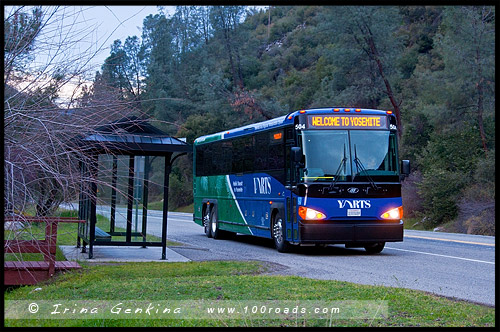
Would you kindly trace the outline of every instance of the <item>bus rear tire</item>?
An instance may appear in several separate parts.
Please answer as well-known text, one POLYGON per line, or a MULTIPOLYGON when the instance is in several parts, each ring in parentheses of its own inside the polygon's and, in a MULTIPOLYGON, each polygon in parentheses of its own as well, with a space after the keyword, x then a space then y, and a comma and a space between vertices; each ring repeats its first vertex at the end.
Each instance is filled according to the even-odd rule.
POLYGON ((369 245, 364 246, 365 250, 370 254, 375 254, 379 253, 384 249, 385 243, 386 242, 380 242, 378 243, 373 243, 369 245))
POLYGON ((203 216, 203 221, 204 231, 207 237, 210 238, 212 237, 211 227, 210 222, 210 218, 211 212, 209 207, 208 206, 205 208, 205 212, 203 216))
POLYGON ((284 222, 282 217, 281 216, 280 212, 277 212, 275 216, 273 221, 272 234, 276 249, 280 252, 285 253, 285 252, 289 252, 291 248, 291 245, 286 241, 285 236, 284 222))

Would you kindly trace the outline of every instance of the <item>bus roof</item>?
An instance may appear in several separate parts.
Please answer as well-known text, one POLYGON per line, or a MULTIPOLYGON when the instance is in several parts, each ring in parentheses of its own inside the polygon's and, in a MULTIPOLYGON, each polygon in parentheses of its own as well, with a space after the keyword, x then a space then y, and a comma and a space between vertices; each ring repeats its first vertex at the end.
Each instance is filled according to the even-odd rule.
POLYGON ((319 108, 300 110, 292 112, 284 116, 240 127, 235 128, 220 132, 199 137, 200 138, 195 139, 194 144, 198 144, 205 143, 222 139, 236 137, 244 135, 250 132, 259 132, 267 129, 278 128, 294 123, 294 118, 301 114, 320 114, 336 112, 351 114, 369 114, 374 115, 391 114, 386 111, 370 109, 347 108, 339 107, 331 107, 327 108, 319 108))

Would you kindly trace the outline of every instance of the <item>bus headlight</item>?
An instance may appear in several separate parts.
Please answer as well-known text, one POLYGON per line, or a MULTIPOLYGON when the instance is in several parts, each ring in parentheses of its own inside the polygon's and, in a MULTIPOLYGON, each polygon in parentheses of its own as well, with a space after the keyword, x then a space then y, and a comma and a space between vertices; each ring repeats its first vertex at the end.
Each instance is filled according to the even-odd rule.
POLYGON ((383 213, 380 217, 382 219, 401 219, 403 216, 403 208, 401 205, 400 207, 389 210, 383 213))
POLYGON ((301 206, 299 208, 299 216, 304 220, 321 220, 326 218, 326 215, 321 212, 318 211, 313 209, 301 206))

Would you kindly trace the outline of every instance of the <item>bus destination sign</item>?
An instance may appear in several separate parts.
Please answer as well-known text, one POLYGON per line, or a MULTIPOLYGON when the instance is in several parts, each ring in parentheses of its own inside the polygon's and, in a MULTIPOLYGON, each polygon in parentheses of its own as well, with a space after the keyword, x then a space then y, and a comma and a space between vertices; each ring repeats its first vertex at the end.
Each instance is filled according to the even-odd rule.
POLYGON ((355 115, 333 114, 324 114, 322 115, 308 115, 308 119, 307 124, 309 129, 387 129, 387 116, 371 115, 355 115))

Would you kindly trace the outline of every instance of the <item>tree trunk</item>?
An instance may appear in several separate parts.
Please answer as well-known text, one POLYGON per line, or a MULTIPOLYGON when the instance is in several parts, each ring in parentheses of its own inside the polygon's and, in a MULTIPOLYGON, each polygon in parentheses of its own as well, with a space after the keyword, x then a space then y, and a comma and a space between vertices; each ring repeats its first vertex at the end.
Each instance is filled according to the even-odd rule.
MULTIPOLYGON (((234 54, 233 50, 231 46, 231 21, 230 23, 231 18, 229 16, 225 17, 223 13, 219 11, 219 16, 221 21, 223 25, 223 29, 225 42, 225 46, 227 51, 231 69, 233 80, 233 84, 243 90, 243 85, 241 77, 240 70, 235 67, 234 60, 234 54)), ((238 65, 239 67, 239 60, 238 65)))
MULTIPOLYGON (((488 150, 486 143, 486 138, 483 121, 483 110, 484 112, 483 103, 484 96, 483 93, 483 80, 482 77, 476 85, 477 87, 478 96, 477 111, 477 115, 479 130, 481 138, 483 149, 485 153, 486 157, 487 156, 488 150)), ((481 68, 479 68, 479 72, 481 75, 481 68)))
POLYGON ((222 14, 220 14, 220 18, 224 25, 223 28, 225 43, 226 51, 227 51, 232 74, 233 80, 234 85, 237 85, 239 82, 238 77, 235 66, 234 65, 232 50, 230 42, 229 29, 229 25, 225 20, 225 19, 222 14))
POLYGON ((378 67, 379 72, 384 82, 386 88, 386 92, 393 106, 395 115, 396 116, 397 130, 398 138, 401 138, 402 133, 400 109, 398 104, 396 100, 390 84, 384 72, 383 67, 382 61, 380 59, 379 54, 374 41, 373 36, 369 28, 367 29, 368 35, 365 41, 367 41, 374 59, 378 67))
MULTIPOLYGON (((481 139, 483 149, 486 156, 488 152, 486 135, 485 133, 483 121, 484 103, 484 79, 482 69, 481 60, 481 51, 480 42, 483 30, 477 31, 479 30, 474 29, 474 43, 476 44, 475 53, 475 62, 477 70, 477 74, 478 80, 476 84, 477 96, 477 116, 479 131, 481 139)), ((485 21, 487 16, 486 13, 482 11, 479 23, 484 26, 485 21)))
POLYGON ((224 33, 225 35, 225 39, 226 43, 225 44, 228 55, 229 60, 232 74, 234 85, 237 85, 238 83, 238 77, 234 64, 232 52, 229 39, 227 35, 227 31, 225 29, 224 33))
POLYGON ((270 35, 270 31, 271 17, 270 12, 271 14, 271 6, 269 6, 268 9, 268 17, 267 34, 267 41, 269 41, 270 35))
POLYGON ((237 66, 238 80, 238 85, 242 91, 244 88, 242 71, 241 70, 241 62, 239 53, 238 48, 235 53, 236 53, 237 66))

